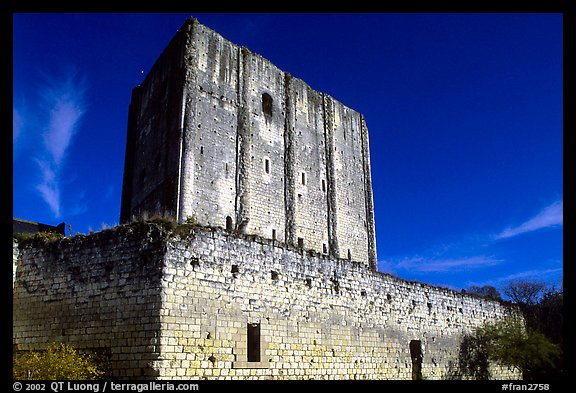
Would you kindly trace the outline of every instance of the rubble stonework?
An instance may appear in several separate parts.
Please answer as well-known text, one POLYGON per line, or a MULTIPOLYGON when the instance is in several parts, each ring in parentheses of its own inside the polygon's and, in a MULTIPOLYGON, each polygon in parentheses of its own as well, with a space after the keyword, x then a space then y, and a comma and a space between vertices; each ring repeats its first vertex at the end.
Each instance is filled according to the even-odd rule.
MULTIPOLYGON (((485 322, 505 318, 521 318, 516 309, 502 303, 459 293, 452 290, 404 280, 372 270, 361 264, 335 258, 259 237, 229 233, 217 228, 196 227, 182 237, 151 224, 132 224, 89 235, 57 240, 45 245, 19 244, 14 289, 14 345, 17 350, 44 349, 50 340, 69 342, 82 349, 108 353, 115 378, 219 379, 413 379, 413 365, 410 346, 416 344, 421 348, 421 376, 426 379, 443 379, 459 377, 458 358, 462 336, 485 322), (257 342, 249 343, 252 326, 258 329, 257 342)), ((520 378, 518 371, 493 366, 492 375, 496 378, 520 378)))

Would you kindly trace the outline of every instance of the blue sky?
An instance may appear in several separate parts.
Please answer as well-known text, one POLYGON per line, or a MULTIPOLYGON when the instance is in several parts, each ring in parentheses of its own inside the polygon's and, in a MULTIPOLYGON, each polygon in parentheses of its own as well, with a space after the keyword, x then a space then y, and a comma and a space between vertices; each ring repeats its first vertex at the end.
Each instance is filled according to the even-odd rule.
POLYGON ((117 225, 119 217, 128 107, 132 88, 139 84, 184 20, 191 15, 236 44, 244 45, 319 90, 364 114, 369 129, 373 181, 379 270, 408 279, 459 289, 474 285, 492 285, 499 288, 510 279, 523 278, 559 283, 563 269, 563 167, 562 94, 563 25, 562 14, 189 14, 13 14, 13 217, 53 224, 70 223, 73 232, 86 233, 117 225))

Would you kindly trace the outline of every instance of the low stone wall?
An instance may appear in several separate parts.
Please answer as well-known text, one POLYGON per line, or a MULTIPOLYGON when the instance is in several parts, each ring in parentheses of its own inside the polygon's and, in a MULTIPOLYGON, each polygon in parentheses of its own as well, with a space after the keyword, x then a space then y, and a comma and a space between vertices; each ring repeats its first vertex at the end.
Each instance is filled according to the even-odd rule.
MULTIPOLYGON (((72 342, 82 349, 104 349, 109 352, 114 376, 132 378, 306 379, 444 379, 458 377, 458 355, 461 336, 486 321, 519 316, 515 309, 501 303, 458 293, 451 290, 403 280, 373 271, 358 263, 336 259, 265 239, 235 235, 216 229, 196 227, 183 236, 168 233, 158 226, 139 224, 105 231, 85 237, 67 238, 47 245, 20 244, 14 293, 14 343, 19 350, 40 349, 52 340, 72 342)), ((493 367, 493 377, 508 379, 521 377, 517 371, 493 367)))
POLYGON ((99 352, 108 355, 115 377, 154 377, 158 375, 156 370, 150 368, 151 362, 159 356, 153 340, 160 334, 161 283, 163 251, 159 228, 150 227, 134 231, 130 228, 120 231, 107 231, 88 236, 77 236, 43 244, 39 242, 21 242, 13 293, 13 343, 16 350, 34 350, 43 349, 52 341, 73 343, 78 349, 99 352))

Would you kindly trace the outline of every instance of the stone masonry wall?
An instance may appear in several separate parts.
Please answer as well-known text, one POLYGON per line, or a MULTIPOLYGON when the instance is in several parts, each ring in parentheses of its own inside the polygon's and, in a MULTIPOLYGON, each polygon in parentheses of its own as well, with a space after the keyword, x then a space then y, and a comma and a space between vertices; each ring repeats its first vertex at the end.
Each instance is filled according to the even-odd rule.
POLYGON ((286 197, 291 226, 287 244, 298 245, 298 238, 303 239, 304 247, 328 254, 330 250, 330 237, 328 231, 328 184, 326 150, 326 136, 324 130, 325 120, 323 102, 323 95, 313 90, 302 80, 286 75, 286 109, 287 107, 285 134, 287 163, 288 171, 286 177, 290 183, 286 197))
MULTIPOLYGON (((451 290, 403 280, 371 270, 362 264, 334 258, 258 237, 232 234, 216 229, 197 227, 183 237, 167 234, 156 225, 120 227, 87 236, 63 240, 43 246, 19 245, 16 280, 14 286, 14 344, 18 350, 41 349, 51 340, 70 341, 85 349, 104 349, 109 352, 115 377, 186 379, 412 379, 411 343, 420 347, 422 352, 421 373, 425 379, 445 379, 457 376, 458 353, 461 336, 486 321, 519 316, 514 309, 497 302, 461 294, 451 290)), ((494 378, 520 378, 520 373, 494 366, 494 378)))
POLYGON ((160 315, 164 244, 156 227, 146 227, 136 231, 128 227, 121 235, 113 231, 107 231, 88 236, 78 236, 44 244, 32 244, 21 241, 15 252, 13 295, 13 342, 15 351, 43 350, 52 341, 73 343, 79 350, 94 351, 108 358, 115 376, 120 378, 157 377, 157 370, 150 369, 150 364, 159 355, 160 315))
POLYGON ((180 195, 181 201, 179 208, 181 217, 194 216, 198 222, 204 225, 225 227, 227 216, 234 222, 236 209, 237 138, 238 86, 238 52, 235 46, 218 35, 205 35, 198 29, 191 29, 188 37, 184 40, 185 66, 186 70, 184 102, 174 102, 174 106, 183 106, 185 114, 182 125, 185 133, 181 154, 182 178, 180 195))
POLYGON ((376 256, 368 134, 362 115, 325 94, 314 90, 303 81, 282 70, 263 57, 228 41, 219 34, 194 20, 185 23, 159 58, 144 82, 133 91, 129 118, 121 222, 129 222, 132 216, 159 213, 172 215, 182 222, 192 217, 203 226, 230 228, 329 255, 362 263, 376 270, 376 256))

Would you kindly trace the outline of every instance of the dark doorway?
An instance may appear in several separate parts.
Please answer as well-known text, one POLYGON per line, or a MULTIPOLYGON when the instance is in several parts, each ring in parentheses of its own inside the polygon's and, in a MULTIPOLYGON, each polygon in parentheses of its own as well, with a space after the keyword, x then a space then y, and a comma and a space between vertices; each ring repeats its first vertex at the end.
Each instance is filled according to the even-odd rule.
POLYGON ((260 362, 260 323, 248 323, 247 328, 247 362, 260 362))
POLYGON ((422 362, 423 358, 421 342, 420 340, 410 340, 410 354, 412 362, 412 380, 422 380, 422 362))
POLYGON ((233 229, 233 222, 231 217, 229 216, 227 216, 226 219, 226 231, 231 232, 233 229))

